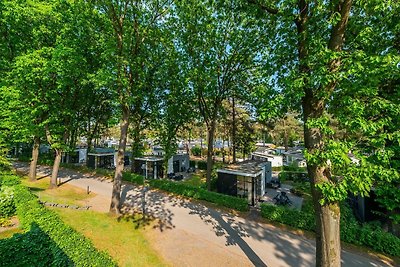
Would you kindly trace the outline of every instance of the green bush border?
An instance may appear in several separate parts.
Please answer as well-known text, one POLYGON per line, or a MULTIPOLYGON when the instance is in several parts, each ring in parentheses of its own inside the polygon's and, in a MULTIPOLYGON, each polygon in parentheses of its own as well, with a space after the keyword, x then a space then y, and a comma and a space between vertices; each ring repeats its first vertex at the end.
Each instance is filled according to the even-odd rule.
POLYGON ((37 227, 49 237, 56 247, 65 253, 75 266, 118 266, 107 253, 97 250, 89 240, 62 221, 56 213, 46 208, 40 204, 36 196, 31 193, 28 188, 22 185, 14 185, 14 196, 16 207, 16 213, 22 225, 27 231, 34 230, 32 227, 37 227))
MULTIPOLYGON (((384 231, 379 227, 367 223, 361 224, 357 222, 349 207, 343 205, 341 208, 342 212, 341 221, 341 231, 340 233, 342 241, 353 244, 366 246, 378 252, 382 252, 394 256, 400 256, 400 238, 384 231)), ((316 227, 314 213, 287 208, 282 207, 269 204, 261 204, 261 216, 269 220, 281 223, 296 228, 315 232, 316 227)))
MULTIPOLYGON (((198 187, 185 184, 164 179, 152 179, 148 181, 150 187, 157 188, 165 191, 184 196, 196 199, 203 200, 240 211, 246 211, 249 209, 248 206, 247 199, 244 199, 209 191, 205 189, 198 187)), ((124 172, 122 177, 124 181, 131 182, 138 185, 143 185, 144 180, 143 176, 128 172, 124 172)))
POLYGON ((206 190, 201 188, 195 187, 180 183, 166 180, 150 180, 149 182, 150 186, 156 188, 173 193, 184 196, 196 199, 203 200, 220 205, 225 207, 234 209, 240 211, 248 211, 249 207, 248 206, 247 199, 238 198, 233 196, 226 195, 206 190))

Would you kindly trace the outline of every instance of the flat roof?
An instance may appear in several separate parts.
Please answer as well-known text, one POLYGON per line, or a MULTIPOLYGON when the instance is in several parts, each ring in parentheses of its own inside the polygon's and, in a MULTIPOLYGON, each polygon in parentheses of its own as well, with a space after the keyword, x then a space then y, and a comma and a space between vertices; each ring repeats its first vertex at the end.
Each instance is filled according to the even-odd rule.
POLYGON ((159 161, 163 161, 163 158, 159 157, 151 156, 146 156, 144 157, 138 157, 134 159, 137 160, 148 161, 152 162, 159 161))
POLYGON ((255 177, 262 173, 266 164, 267 163, 259 161, 253 160, 248 160, 238 163, 229 165, 224 168, 218 169, 217 168, 217 172, 233 174, 237 174, 238 175, 255 177))
POLYGON ((97 156, 113 156, 116 154, 114 153, 101 153, 91 152, 93 153, 88 153, 88 155, 97 156))

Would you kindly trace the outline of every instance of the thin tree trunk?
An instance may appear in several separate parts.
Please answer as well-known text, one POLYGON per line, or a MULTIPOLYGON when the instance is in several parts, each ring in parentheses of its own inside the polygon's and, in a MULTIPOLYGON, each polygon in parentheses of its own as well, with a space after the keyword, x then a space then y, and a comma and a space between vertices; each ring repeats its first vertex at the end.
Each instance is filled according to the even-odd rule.
POLYGON ((210 122, 211 125, 208 129, 208 135, 207 137, 208 141, 207 160, 207 167, 206 178, 207 188, 210 192, 211 190, 211 177, 213 165, 213 149, 214 135, 215 131, 216 123, 215 119, 210 122))
POLYGON ((36 136, 33 138, 34 142, 32 150, 32 158, 30 163, 30 167, 29 176, 30 181, 36 181, 36 176, 37 164, 39 153, 40 141, 40 137, 36 136))
POLYGON ((237 162, 236 161, 236 121, 235 104, 235 99, 236 98, 232 97, 232 151, 233 163, 237 162))
POLYGON ((58 187, 57 182, 58 173, 61 160, 62 151, 58 149, 55 149, 56 154, 54 162, 53 167, 52 173, 50 181, 50 189, 56 188, 58 187))
POLYGON ((131 171, 134 172, 134 162, 135 158, 141 156, 140 149, 141 142, 140 141, 140 130, 136 129, 133 134, 132 150, 131 161, 131 171))
POLYGON ((110 213, 113 213, 119 215, 121 211, 121 202, 120 204, 121 196, 122 174, 124 167, 124 157, 126 146, 127 138, 129 123, 129 108, 125 104, 122 108, 122 120, 120 126, 121 131, 120 138, 119 147, 117 155, 117 165, 115 170, 115 174, 113 184, 112 196, 110 208, 110 213))

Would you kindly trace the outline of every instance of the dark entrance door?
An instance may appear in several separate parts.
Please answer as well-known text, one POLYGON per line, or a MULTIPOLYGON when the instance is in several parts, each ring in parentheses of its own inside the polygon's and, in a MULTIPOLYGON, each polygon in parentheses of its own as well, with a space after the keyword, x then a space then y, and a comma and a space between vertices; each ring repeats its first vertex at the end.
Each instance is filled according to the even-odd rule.
POLYGON ((175 173, 179 172, 180 168, 179 169, 180 165, 179 167, 180 163, 179 165, 179 160, 175 160, 174 162, 173 160, 173 172, 175 173))

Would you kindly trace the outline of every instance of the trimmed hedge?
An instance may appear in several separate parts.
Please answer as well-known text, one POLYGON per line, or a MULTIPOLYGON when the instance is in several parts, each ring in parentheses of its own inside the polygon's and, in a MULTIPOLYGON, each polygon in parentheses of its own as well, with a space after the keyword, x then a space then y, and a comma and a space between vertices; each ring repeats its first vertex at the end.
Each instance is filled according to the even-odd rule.
POLYGON ((207 162, 205 161, 199 161, 197 162, 198 166, 198 169, 203 170, 207 170, 207 162))
POLYGON ((143 185, 144 183, 144 176, 129 172, 123 172, 122 175, 122 180, 126 181, 139 185, 143 185))
POLYGON ((261 216, 271 221, 273 221, 288 225, 297 228, 310 231, 315 231, 316 226, 315 221, 314 214, 306 212, 274 205, 266 204, 261 204, 261 216))
POLYGON ((14 234, 11 238, 0 240, 0 266, 70 266, 74 266, 73 262, 69 259, 65 253, 57 247, 47 235, 36 225, 32 225, 31 229, 27 232, 22 234, 14 234))
MULTIPOLYGON (((382 230, 382 228, 371 223, 359 224, 354 217, 350 208, 345 206, 341 207, 342 212, 341 221, 341 240, 348 243, 370 247, 376 251, 386 253, 393 256, 400 256, 400 238, 393 235, 382 230)), ((316 225, 313 212, 308 212, 267 204, 261 204, 261 216, 269 220, 277 222, 301 229, 315 232, 316 225)))
MULTIPOLYGON (((14 196, 17 214, 23 227, 28 230, 25 237, 18 236, 12 239, 6 247, 0 245, 0 253, 1 257, 10 253, 14 252, 11 258, 17 259, 26 252, 18 248, 25 245, 18 243, 26 240, 30 240, 37 237, 37 233, 42 232, 48 237, 50 241, 43 237, 45 243, 46 241, 51 252, 50 256, 48 250, 37 252, 39 258, 48 257, 51 259, 51 266, 117 266, 110 256, 104 252, 100 252, 94 247, 90 241, 63 222, 56 213, 42 206, 39 202, 36 196, 31 193, 28 188, 17 184, 14 188, 14 196), (66 256, 69 260, 66 262, 66 256), (4 251, 9 250, 10 252, 4 251)), ((42 262, 38 262, 37 266, 49 266, 46 261, 42 262)), ((0 262, 4 262, 7 259, 0 259, 0 262)), ((30 266, 36 266, 35 264, 30 266)))
POLYGON ((166 191, 174 193, 180 195, 196 199, 203 200, 240 211, 248 211, 248 206, 247 199, 243 199, 214 192, 211 192, 204 189, 166 180, 150 180, 149 182, 150 186, 166 191))
POLYGON ((14 215, 16 210, 15 204, 14 201, 14 191, 12 187, 8 186, 2 186, 0 189, 0 218, 8 218, 14 215))

